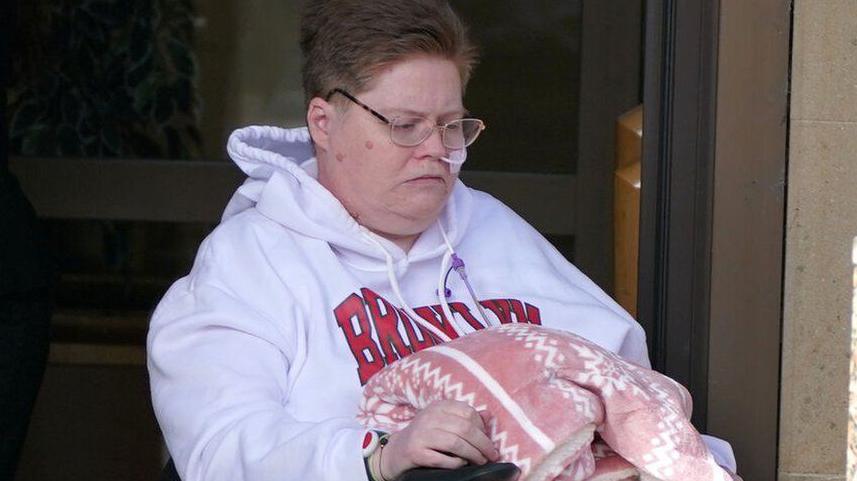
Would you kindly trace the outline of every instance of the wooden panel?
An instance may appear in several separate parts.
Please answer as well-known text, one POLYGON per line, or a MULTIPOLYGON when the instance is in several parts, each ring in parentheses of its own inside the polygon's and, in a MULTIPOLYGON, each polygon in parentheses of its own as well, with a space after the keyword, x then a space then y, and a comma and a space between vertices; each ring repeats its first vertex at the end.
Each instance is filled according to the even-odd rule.
POLYGON ((104 366, 146 366, 146 351, 144 346, 132 346, 128 345, 51 343, 50 347, 49 364, 54 365, 81 365, 104 366))
POLYGON ((56 158, 11 158, 9 167, 18 177, 22 187, 39 215, 48 218, 96 219, 191 222, 216 222, 232 193, 245 177, 233 164, 225 162, 172 161, 127 159, 111 160, 56 158))
POLYGON ((33 413, 16 477, 16 481, 75 480, 88 480, 157 481, 163 464, 163 451, 160 432, 151 405, 147 372, 144 365, 129 366, 111 365, 73 365, 49 363, 33 413))
MULTIPOLYGON (((39 215, 48 218, 99 219, 180 222, 217 222, 229 198, 244 179, 244 175, 232 163, 213 161, 180 161, 120 159, 112 160, 52 158, 12 158, 10 166, 39 215)), ((546 203, 555 206, 574 206, 576 176, 562 175, 465 171, 460 176, 471 187, 489 192, 505 202, 542 232, 547 234, 574 235, 575 220, 572 209, 561 209, 563 216, 556 215, 556 210, 546 208, 546 203)))
POLYGON ((639 226, 640 204, 643 106, 638 106, 618 118, 616 128, 616 169, 614 177, 614 288, 616 301, 634 317, 637 316, 638 269, 639 257, 639 226))

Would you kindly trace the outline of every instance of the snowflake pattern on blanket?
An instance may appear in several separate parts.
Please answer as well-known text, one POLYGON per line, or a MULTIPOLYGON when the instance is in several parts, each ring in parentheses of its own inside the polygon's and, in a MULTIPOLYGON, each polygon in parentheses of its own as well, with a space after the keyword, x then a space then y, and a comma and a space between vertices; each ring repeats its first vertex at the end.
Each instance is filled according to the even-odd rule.
POLYGON ((662 374, 637 366, 574 334, 529 324, 509 324, 480 331, 408 356, 376 373, 366 384, 358 418, 365 426, 394 432, 405 427, 421 408, 436 400, 447 399, 466 402, 477 410, 490 411, 489 434, 501 454, 501 461, 515 463, 522 469, 521 481, 729 481, 737 479, 718 466, 689 420, 692 400, 684 387, 662 374))

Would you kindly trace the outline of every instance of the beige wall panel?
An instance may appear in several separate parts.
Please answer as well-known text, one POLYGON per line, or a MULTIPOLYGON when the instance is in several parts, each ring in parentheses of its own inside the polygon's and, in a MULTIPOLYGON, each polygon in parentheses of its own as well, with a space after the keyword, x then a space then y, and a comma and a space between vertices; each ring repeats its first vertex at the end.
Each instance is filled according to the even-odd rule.
POLYGON ((792 119, 814 120, 857 121, 857 0, 796 0, 795 5, 795 15, 793 48, 792 113, 792 119))
POLYGON ((850 260, 851 239, 857 231, 857 87, 857 0, 796 0, 794 4, 791 117, 783 327, 783 355, 780 418, 780 481, 845 480, 849 320, 851 275, 850 260))
POLYGON ((821 476, 810 474, 804 474, 784 473, 779 475, 778 481, 845 481, 845 475, 837 476, 821 476))
POLYGON ((844 476, 848 382, 851 242, 857 230, 857 160, 857 123, 794 121, 791 127, 785 275, 780 444, 780 472, 844 476))

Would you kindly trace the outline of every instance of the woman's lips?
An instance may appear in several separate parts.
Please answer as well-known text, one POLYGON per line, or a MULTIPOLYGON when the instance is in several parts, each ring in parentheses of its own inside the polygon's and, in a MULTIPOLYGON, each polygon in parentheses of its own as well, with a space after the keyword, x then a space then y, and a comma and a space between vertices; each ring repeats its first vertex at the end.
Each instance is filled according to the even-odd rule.
POLYGON ((438 182, 445 183, 445 179, 441 176, 425 175, 427 176, 422 176, 411 179, 407 182, 438 182))

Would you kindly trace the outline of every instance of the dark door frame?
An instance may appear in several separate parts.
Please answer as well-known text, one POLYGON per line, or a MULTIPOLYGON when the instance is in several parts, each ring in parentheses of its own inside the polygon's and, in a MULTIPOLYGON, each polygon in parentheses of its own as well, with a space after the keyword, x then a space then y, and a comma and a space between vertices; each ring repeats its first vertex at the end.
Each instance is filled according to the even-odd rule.
POLYGON ((8 127, 6 119, 7 99, 7 94, 6 90, 9 82, 10 59, 9 48, 13 35, 12 31, 17 17, 17 1, 0 3, 0 169, 7 169, 8 157, 8 127))
POLYGON ((788 129, 788 91, 791 24, 791 1, 785 0, 647 0, 644 91, 645 119, 642 175, 638 317, 648 333, 653 366, 687 385, 695 400, 693 421, 698 428, 731 441, 744 479, 776 480, 777 472, 780 343, 782 316, 784 225, 788 129))
MULTIPOLYGON (((699 0, 649 0, 647 4, 644 88, 644 132, 641 201, 639 287, 638 310, 640 320, 647 331, 653 366, 687 386, 696 400, 707 397, 710 257, 716 100, 717 34, 719 1, 699 0)), ((706 407, 704 403, 695 407, 693 420, 697 427, 704 430, 706 426, 706 407)))

